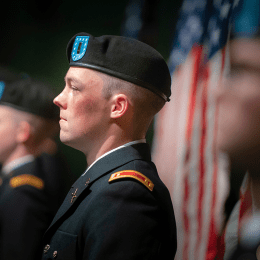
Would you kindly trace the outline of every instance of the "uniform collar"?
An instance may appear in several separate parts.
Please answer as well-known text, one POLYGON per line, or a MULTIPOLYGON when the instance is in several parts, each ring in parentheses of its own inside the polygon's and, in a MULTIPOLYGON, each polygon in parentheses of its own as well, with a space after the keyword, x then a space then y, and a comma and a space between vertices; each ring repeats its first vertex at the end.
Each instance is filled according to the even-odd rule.
POLYGON ((6 165, 2 168, 2 173, 3 175, 7 175, 12 171, 26 164, 31 162, 35 159, 33 155, 27 155, 22 157, 21 157, 12 161, 6 165))
POLYGON ((98 179, 107 174, 112 174, 112 171, 134 160, 140 160, 151 161, 150 148, 148 144, 144 143, 134 143, 136 144, 126 146, 121 149, 117 149, 114 151, 101 158, 87 171, 85 175, 80 176, 77 181, 73 184, 62 205, 58 211, 52 222, 52 223, 46 233, 47 234, 52 228, 67 211, 73 206, 74 202, 75 201, 71 202, 73 193, 78 198, 84 190, 89 188, 93 182, 94 182, 98 179))
POLYGON ((111 150, 107 152, 94 161, 86 170, 82 175, 83 176, 85 175, 96 162, 108 155, 120 149, 133 145, 141 143, 146 143, 146 140, 144 139, 139 139, 141 140, 137 140, 130 142, 129 142, 125 144, 111 150))
POLYGON ((150 149, 148 144, 144 143, 136 143, 136 144, 125 146, 127 147, 122 147, 122 149, 117 149, 114 151, 108 154, 99 160, 97 160, 95 164, 89 169, 87 171, 85 175, 80 177, 78 180, 80 183, 83 179, 83 183, 86 179, 90 179, 90 183, 94 181, 98 178, 102 176, 102 175, 112 171, 117 168, 131 161, 136 160, 142 160, 151 161, 150 149))

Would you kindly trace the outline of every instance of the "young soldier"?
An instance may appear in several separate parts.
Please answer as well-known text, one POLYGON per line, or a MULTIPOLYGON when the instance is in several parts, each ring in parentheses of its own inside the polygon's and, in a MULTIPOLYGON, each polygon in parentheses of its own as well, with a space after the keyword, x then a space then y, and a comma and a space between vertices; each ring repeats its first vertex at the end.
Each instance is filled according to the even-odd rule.
MULTIPOLYGON (((50 187, 49 183, 49 178, 44 170, 47 166, 47 161, 38 156, 41 154, 46 138, 51 138, 54 130, 53 126, 58 123, 58 112, 52 101, 53 96, 48 88, 42 84, 31 79, 23 79, 10 76, 6 77, 6 72, 0 74, 0 163, 2 166, 2 170, 0 178, 0 260, 33 260, 41 258, 42 248, 42 235, 49 225, 60 204, 60 198, 62 195, 60 191, 60 185, 56 186, 56 192, 55 197, 50 187)), ((56 176, 49 176, 54 180, 56 176)))
MULTIPOLYGON (((233 253, 243 240, 243 231, 246 226, 247 219, 258 215, 260 208, 260 177, 259 173, 260 165, 260 40, 258 36, 252 39, 235 39, 230 42, 230 63, 231 61, 230 73, 224 84, 217 93, 217 100, 219 104, 219 125, 218 144, 219 148, 227 153, 233 161, 243 169, 247 169, 248 173, 241 188, 241 197, 234 209, 228 221, 224 236, 224 240, 225 250, 224 259, 251 259, 256 258, 243 258, 241 248, 232 256, 233 253)), ((256 248, 254 248, 253 257, 256 257, 256 248)), ((250 237, 254 238, 254 234, 247 239, 250 245, 250 237)), ((254 232, 258 229, 255 225, 254 232)))
POLYGON ((84 173, 73 185, 44 237, 45 246, 42 259, 87 259, 91 260, 140 259, 173 259, 176 251, 176 230, 173 210, 169 192, 159 178, 155 165, 151 161, 151 157, 149 148, 145 141, 146 132, 154 116, 163 106, 170 96, 171 79, 167 65, 160 54, 149 46, 136 40, 117 36, 108 36, 94 37, 86 33, 79 33, 72 38, 68 44, 67 53, 70 67, 65 77, 65 87, 61 94, 54 99, 54 103, 60 108, 60 138, 62 142, 83 152, 86 156, 88 167, 84 173))

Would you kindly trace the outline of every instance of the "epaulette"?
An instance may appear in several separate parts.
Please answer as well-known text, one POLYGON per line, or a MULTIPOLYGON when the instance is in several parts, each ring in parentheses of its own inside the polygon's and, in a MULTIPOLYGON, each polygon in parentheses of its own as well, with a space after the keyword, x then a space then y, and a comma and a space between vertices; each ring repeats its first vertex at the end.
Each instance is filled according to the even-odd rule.
POLYGON ((151 191, 153 191, 154 185, 151 180, 141 173, 137 171, 131 170, 123 170, 125 171, 120 171, 112 174, 110 177, 109 182, 123 178, 133 178, 137 180, 143 184, 151 191))
POLYGON ((24 185, 29 185, 34 187, 38 189, 43 189, 44 187, 44 181, 41 179, 35 176, 28 174, 25 174, 21 175, 11 178, 9 183, 12 188, 15 188, 24 185))

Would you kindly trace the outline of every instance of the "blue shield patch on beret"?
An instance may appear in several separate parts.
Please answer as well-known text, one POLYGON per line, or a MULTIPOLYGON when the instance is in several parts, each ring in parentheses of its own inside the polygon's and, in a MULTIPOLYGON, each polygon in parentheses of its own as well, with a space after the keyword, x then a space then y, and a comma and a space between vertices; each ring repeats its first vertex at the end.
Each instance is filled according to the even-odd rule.
POLYGON ((5 88, 5 83, 2 81, 0 81, 0 100, 2 96, 5 88))
POLYGON ((81 59, 85 54, 87 49, 89 38, 89 36, 77 36, 74 42, 72 51, 71 56, 73 61, 76 61, 81 59))

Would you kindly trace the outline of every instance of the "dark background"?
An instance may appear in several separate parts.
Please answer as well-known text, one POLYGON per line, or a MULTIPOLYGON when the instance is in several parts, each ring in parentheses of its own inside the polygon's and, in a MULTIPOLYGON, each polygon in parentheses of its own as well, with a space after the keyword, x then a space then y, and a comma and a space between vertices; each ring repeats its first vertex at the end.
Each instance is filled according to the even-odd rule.
MULTIPOLYGON (((27 73, 31 76, 48 83, 54 89, 57 94, 64 88, 64 77, 68 69, 68 63, 66 57, 66 46, 70 38, 75 34, 82 31, 87 32, 95 36, 107 34, 121 35, 121 27, 125 18, 125 11, 129 1, 127 0, 104 0, 88 1, 76 0, 72 1, 50 0, 41 1, 37 0, 15 1, 7 1, 2 3, 0 18, 0 31, 1 35, 0 48, 0 65, 15 71, 27 73)), ((181 0, 149 0, 147 6, 145 6, 145 15, 144 19, 145 25, 143 29, 145 36, 141 40, 146 41, 157 49, 164 57, 167 61, 179 8, 181 4, 181 0)), ((59 144, 66 157, 69 164, 76 175, 80 175, 86 168, 85 156, 81 153, 60 143, 59 144)), ((150 143, 152 139, 151 130, 148 137, 150 143)))

